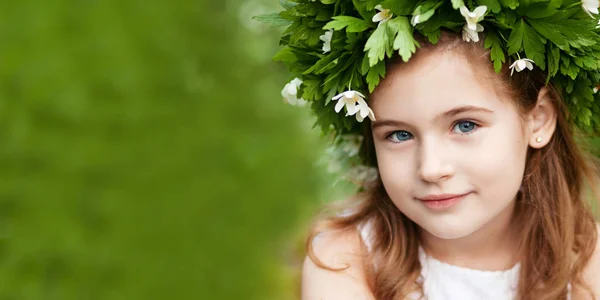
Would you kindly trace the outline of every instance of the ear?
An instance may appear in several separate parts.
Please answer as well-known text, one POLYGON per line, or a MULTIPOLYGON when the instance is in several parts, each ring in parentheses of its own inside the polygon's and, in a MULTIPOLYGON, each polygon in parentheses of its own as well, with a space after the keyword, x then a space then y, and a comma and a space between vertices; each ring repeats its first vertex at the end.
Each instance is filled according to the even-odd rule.
POLYGON ((549 91, 545 86, 539 91, 536 106, 528 113, 529 139, 529 145, 533 148, 539 149, 547 145, 555 130, 557 121, 557 112, 556 107, 553 102, 549 91))

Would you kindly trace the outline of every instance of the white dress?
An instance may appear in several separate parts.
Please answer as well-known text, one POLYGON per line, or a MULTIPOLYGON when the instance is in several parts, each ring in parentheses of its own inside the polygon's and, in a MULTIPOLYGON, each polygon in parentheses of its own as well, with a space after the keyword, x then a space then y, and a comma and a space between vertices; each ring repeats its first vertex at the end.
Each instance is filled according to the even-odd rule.
MULTIPOLYGON (((508 270, 498 271, 484 271, 460 267, 448 264, 438 260, 426 254, 423 249, 419 246, 419 259, 422 267, 420 279, 423 283, 424 300, 451 300, 455 299, 466 300, 506 300, 515 299, 519 276, 520 262, 508 270)), ((368 249, 370 249, 370 244, 369 236, 370 226, 361 226, 360 231, 361 235, 368 249)), ((418 295, 409 296, 410 299, 419 299, 418 295)), ((569 284, 569 294, 571 288, 569 284)), ((570 300, 570 294, 567 298, 570 300)))

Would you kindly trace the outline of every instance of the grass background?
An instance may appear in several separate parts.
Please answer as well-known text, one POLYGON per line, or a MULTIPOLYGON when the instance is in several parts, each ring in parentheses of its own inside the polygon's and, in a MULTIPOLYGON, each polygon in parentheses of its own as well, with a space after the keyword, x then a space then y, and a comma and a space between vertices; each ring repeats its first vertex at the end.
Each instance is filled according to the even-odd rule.
POLYGON ((311 123, 306 111, 283 105, 279 92, 289 78, 283 67, 272 63, 270 58, 277 50, 278 32, 250 19, 252 15, 279 9, 277 1, 250 1, 24 0, 4 2, 0 11, 0 189, 0 299, 293 299, 297 293, 298 258, 294 254, 301 246, 303 225, 322 200, 332 195, 328 188, 332 181, 324 175, 324 167, 314 164, 324 146, 318 132, 305 130, 311 123))
POLYGON ((282 66, 272 63, 270 57, 277 51, 278 31, 252 21, 250 16, 279 9, 277 1, 265 0, 176 1, 134 0, 24 0, 4 2, 0 11, 0 227, 0 300, 23 299, 294 299, 298 295, 298 278, 306 223, 323 201, 342 196, 344 188, 331 186, 335 179, 328 176, 323 165, 316 164, 325 146, 317 131, 307 131, 312 122, 306 111, 284 105, 278 92, 290 78, 282 66))

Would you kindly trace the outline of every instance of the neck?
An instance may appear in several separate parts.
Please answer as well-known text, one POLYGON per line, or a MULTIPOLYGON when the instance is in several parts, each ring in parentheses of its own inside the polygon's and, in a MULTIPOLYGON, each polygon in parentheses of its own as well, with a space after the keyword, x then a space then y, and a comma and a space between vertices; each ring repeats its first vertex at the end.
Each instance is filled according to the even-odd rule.
POLYGON ((427 254, 439 260, 449 264, 467 268, 490 271, 511 269, 519 260, 519 256, 515 254, 518 250, 518 222, 515 221, 515 200, 513 203, 492 220, 478 230, 467 236, 455 239, 443 239, 433 236, 423 229, 419 229, 421 242, 422 246, 427 254))

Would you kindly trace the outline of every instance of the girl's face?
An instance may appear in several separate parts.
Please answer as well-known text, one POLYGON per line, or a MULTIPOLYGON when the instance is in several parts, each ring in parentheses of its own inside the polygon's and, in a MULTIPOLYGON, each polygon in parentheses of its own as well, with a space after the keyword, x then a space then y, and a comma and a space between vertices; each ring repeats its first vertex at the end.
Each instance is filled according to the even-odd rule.
POLYGON ((496 92, 490 80, 482 78, 480 74, 488 70, 477 70, 462 56, 450 51, 446 51, 413 58, 411 62, 393 69, 373 94, 371 105, 377 119, 372 125, 373 137, 381 179, 389 196, 401 212, 433 236, 445 239, 453 239, 467 236, 498 219, 510 214, 523 178, 529 137, 522 128, 522 120, 511 99, 496 92))

